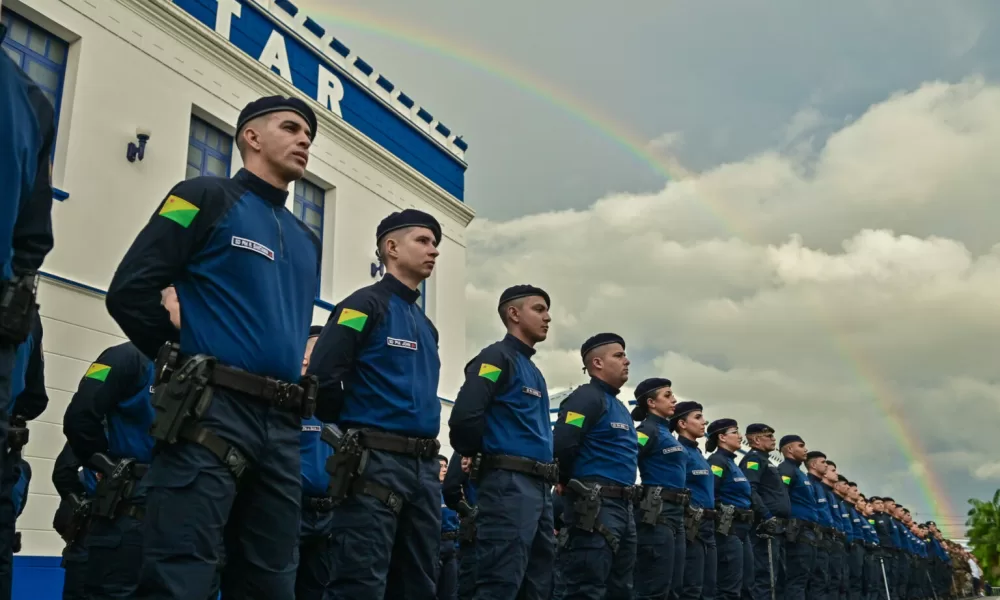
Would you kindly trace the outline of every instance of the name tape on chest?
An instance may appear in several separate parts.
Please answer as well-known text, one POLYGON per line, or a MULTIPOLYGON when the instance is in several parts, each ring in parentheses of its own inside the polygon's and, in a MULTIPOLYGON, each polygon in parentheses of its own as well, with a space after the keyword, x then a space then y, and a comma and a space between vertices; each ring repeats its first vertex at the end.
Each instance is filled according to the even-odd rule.
POLYGON ((390 347, 399 348, 414 351, 418 350, 418 345, 416 341, 405 340, 391 337, 387 337, 387 345, 390 347))
POLYGON ((748 478, 744 477, 737 477, 732 480, 735 482, 746 482, 748 478))
POLYGON ((683 452, 683 447, 679 446, 672 446, 670 447, 664 448, 662 451, 663 454, 667 454, 679 452, 683 452))
POLYGON ((694 476, 706 476, 710 475, 710 471, 708 470, 694 470, 690 473, 694 476))
POLYGON ((237 236, 233 236, 230 244, 234 247, 249 250, 259 254, 267 258, 272 261, 274 260, 274 251, 258 242, 237 236))
POLYGON ((302 425, 302 432, 322 432, 322 427, 317 425, 302 425))
POLYGON ((610 425, 613 428, 623 430, 629 430, 630 428, 628 424, 619 422, 611 422, 610 425))
POLYGON ((539 398, 543 397, 541 391, 535 389, 530 387, 524 386, 522 389, 522 393, 533 396, 539 398))

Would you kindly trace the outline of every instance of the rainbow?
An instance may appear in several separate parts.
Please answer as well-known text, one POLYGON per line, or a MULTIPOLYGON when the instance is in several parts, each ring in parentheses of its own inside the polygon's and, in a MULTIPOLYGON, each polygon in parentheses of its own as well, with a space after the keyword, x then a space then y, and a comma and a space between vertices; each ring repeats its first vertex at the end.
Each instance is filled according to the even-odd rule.
MULTIPOLYGON (((439 35, 419 28, 410 22, 403 22, 383 14, 372 14, 343 4, 331 9, 328 0, 294 0, 316 19, 333 26, 372 33, 434 53, 502 80, 516 88, 556 108, 598 132, 666 178, 674 181, 688 179, 696 176, 668 153, 658 151, 650 145, 649 141, 607 113, 534 73, 499 56, 491 55, 469 45, 459 45, 439 35)), ((889 424, 891 433, 904 457, 915 469, 915 478, 925 502, 945 534, 952 537, 961 535, 960 526, 947 524, 958 514, 938 476, 930 467, 930 456, 910 427, 900 407, 903 401, 884 378, 872 368, 863 351, 838 332, 830 317, 825 315, 834 345, 856 371, 869 392, 875 406, 889 424)), ((732 232, 746 239, 753 239, 751 233, 725 217, 725 208, 719 199, 702 198, 712 213, 732 232)))

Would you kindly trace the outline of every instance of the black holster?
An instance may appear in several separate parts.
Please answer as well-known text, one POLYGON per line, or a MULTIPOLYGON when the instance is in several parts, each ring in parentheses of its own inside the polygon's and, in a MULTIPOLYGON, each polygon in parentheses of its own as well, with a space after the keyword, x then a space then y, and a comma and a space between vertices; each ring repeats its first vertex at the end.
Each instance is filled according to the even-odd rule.
POLYGON ((465 499, 459 502, 457 511, 460 517, 459 540, 462 543, 474 543, 476 539, 477 530, 475 521, 479 511, 478 506, 472 506, 465 499))
POLYGON ((344 433, 334 424, 325 424, 321 433, 321 440, 331 446, 334 450, 334 454, 329 457, 325 467, 330 477, 328 493, 335 503, 339 502, 347 498, 352 492, 354 483, 368 461, 369 452, 360 445, 360 430, 352 429, 344 433))
POLYGON ((155 440, 168 444, 175 444, 181 436, 181 429, 190 421, 197 421, 204 415, 211 403, 213 390, 209 384, 212 372, 216 362, 214 358, 203 355, 196 355, 179 365, 179 345, 171 343, 163 346, 158 354, 155 365, 156 375, 152 400, 155 416, 150 434, 155 440))
POLYGON ((735 516, 735 507, 731 505, 719 505, 718 512, 718 519, 716 523, 715 531, 721 535, 727 536, 731 531, 735 516))
POLYGON ((0 343, 18 346, 28 338, 33 327, 38 309, 36 301, 38 278, 36 272, 23 275, 15 275, 12 279, 5 281, 0 281, 0 343))
POLYGON ((639 503, 639 523, 656 526, 663 508, 662 487, 651 487, 643 486, 644 493, 639 503))
POLYGON ((137 481, 134 471, 136 464, 135 459, 121 459, 116 462, 102 454, 96 454, 90 458, 91 464, 99 469, 103 476, 97 484, 91 509, 91 516, 113 519, 119 515, 119 511, 132 497, 137 481))
POLYGON ((785 531, 786 540, 790 543, 795 543, 798 539, 799 535, 801 532, 803 523, 798 519, 789 519, 785 531))
POLYGON ((20 452, 29 441, 29 432, 26 420, 22 417, 13 415, 10 419, 10 424, 8 432, 7 443, 8 447, 11 452, 20 452))
POLYGON ((474 483, 479 483, 482 472, 482 463, 483 457, 482 453, 476 453, 472 458, 470 462, 469 479, 474 483))
POLYGON ((596 482, 588 485, 576 479, 571 479, 568 483, 568 488, 577 494, 573 507, 576 514, 576 520, 575 527, 588 532, 593 532, 602 506, 601 491, 601 485, 596 482))

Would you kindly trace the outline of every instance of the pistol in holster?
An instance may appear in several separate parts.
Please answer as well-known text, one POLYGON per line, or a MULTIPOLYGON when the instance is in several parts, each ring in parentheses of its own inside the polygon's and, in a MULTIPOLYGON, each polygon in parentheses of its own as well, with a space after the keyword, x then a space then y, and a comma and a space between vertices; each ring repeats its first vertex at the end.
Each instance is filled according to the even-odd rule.
POLYGON ((72 544, 86 527, 91 515, 92 505, 91 499, 72 493, 68 495, 72 512, 71 516, 63 533, 62 537, 68 544, 72 544))
POLYGON ((360 444, 361 429, 349 429, 346 433, 334 424, 325 424, 321 433, 321 440, 331 446, 335 452, 327 459, 326 470, 330 476, 330 481, 328 493, 335 503, 341 502, 350 495, 355 481, 367 464, 370 452, 360 444))
POLYGON ((205 413, 211 404, 213 390, 210 384, 212 373, 217 359, 204 355, 196 355, 181 363, 178 343, 168 343, 162 347, 155 362, 156 375, 152 399, 155 416, 150 432, 151 437, 160 442, 171 444, 176 443, 184 426, 189 420, 198 421, 205 413))
POLYGON ((471 482, 478 484, 482 475, 482 461, 483 457, 482 453, 476 453, 471 459, 470 464, 469 477, 471 482))
POLYGON ((803 523, 798 519, 789 519, 785 529, 785 534, 786 540, 790 543, 796 543, 801 532, 803 523))
POLYGON ((459 535, 459 539, 461 543, 475 543, 477 531, 475 522, 479 511, 479 506, 472 506, 468 501, 463 499, 459 502, 457 511, 460 518, 459 535))
POLYGON ((29 441, 29 432, 26 420, 20 416, 13 416, 10 418, 7 442, 8 447, 11 452, 20 452, 29 441))
POLYGON ((663 508, 662 487, 660 486, 653 487, 643 486, 643 494, 639 503, 640 523, 656 526, 663 508))
POLYGON ((685 527, 685 536, 689 542, 694 542, 697 538, 699 534, 700 524, 704 516, 704 509, 700 508, 695 508, 689 505, 685 509, 684 525, 685 527))
POLYGON ((90 463, 102 473, 102 478, 97 483, 91 510, 92 516, 113 519, 118 515, 119 506, 130 499, 134 490, 136 481, 133 475, 133 470, 136 460, 129 458, 114 461, 104 454, 99 453, 91 456, 90 463))
POLYGON ((573 507, 577 517, 575 527, 588 532, 593 532, 601 509, 601 485, 595 482, 588 485, 576 479, 571 479, 568 483, 568 488, 577 495, 573 507))
POLYGON ((0 281, 0 343, 17 346, 24 342, 30 334, 33 327, 38 307, 36 299, 38 280, 37 272, 21 275, 17 275, 6 281, 0 281))

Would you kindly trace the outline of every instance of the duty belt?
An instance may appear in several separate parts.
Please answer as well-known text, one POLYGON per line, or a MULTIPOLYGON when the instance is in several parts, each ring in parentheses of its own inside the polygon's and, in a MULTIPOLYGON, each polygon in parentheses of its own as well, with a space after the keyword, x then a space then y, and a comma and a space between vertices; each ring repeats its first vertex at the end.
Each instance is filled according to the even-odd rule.
POLYGON ((211 385, 245 394, 263 402, 269 406, 307 418, 312 416, 314 408, 303 412, 304 402, 308 396, 307 390, 303 386, 278 380, 273 378, 253 374, 243 370, 216 363, 210 378, 211 385))
POLYGON ((704 509, 702 514, 701 521, 715 521, 718 515, 718 511, 710 509, 704 509))
POLYGON ((437 456, 440 450, 440 443, 437 439, 408 437, 381 431, 364 430, 360 432, 359 442, 362 447, 370 449, 379 450, 421 458, 433 458, 437 456))
POLYGON ((753 521, 754 514, 752 510, 746 510, 736 509, 734 513, 734 521, 739 522, 744 522, 749 523, 753 521))
POLYGON ((304 497, 303 505, 311 510, 318 512, 331 512, 334 507, 334 500, 329 497, 304 497))
POLYGON ((441 537, 441 541, 453 541, 458 539, 459 535, 459 531, 457 530, 442 532, 441 537))
POLYGON ((549 483, 556 483, 558 479, 558 465, 554 463, 545 463, 523 457, 506 455, 484 455, 482 461, 482 469, 486 470, 493 469, 505 470, 522 473, 540 478, 549 483))
POLYGON ((690 501, 690 490, 673 490, 663 489, 660 495, 663 500, 684 507, 688 505, 690 501))
POLYGON ((601 486, 600 493, 601 497, 618 499, 631 500, 638 495, 640 488, 637 486, 601 486))

